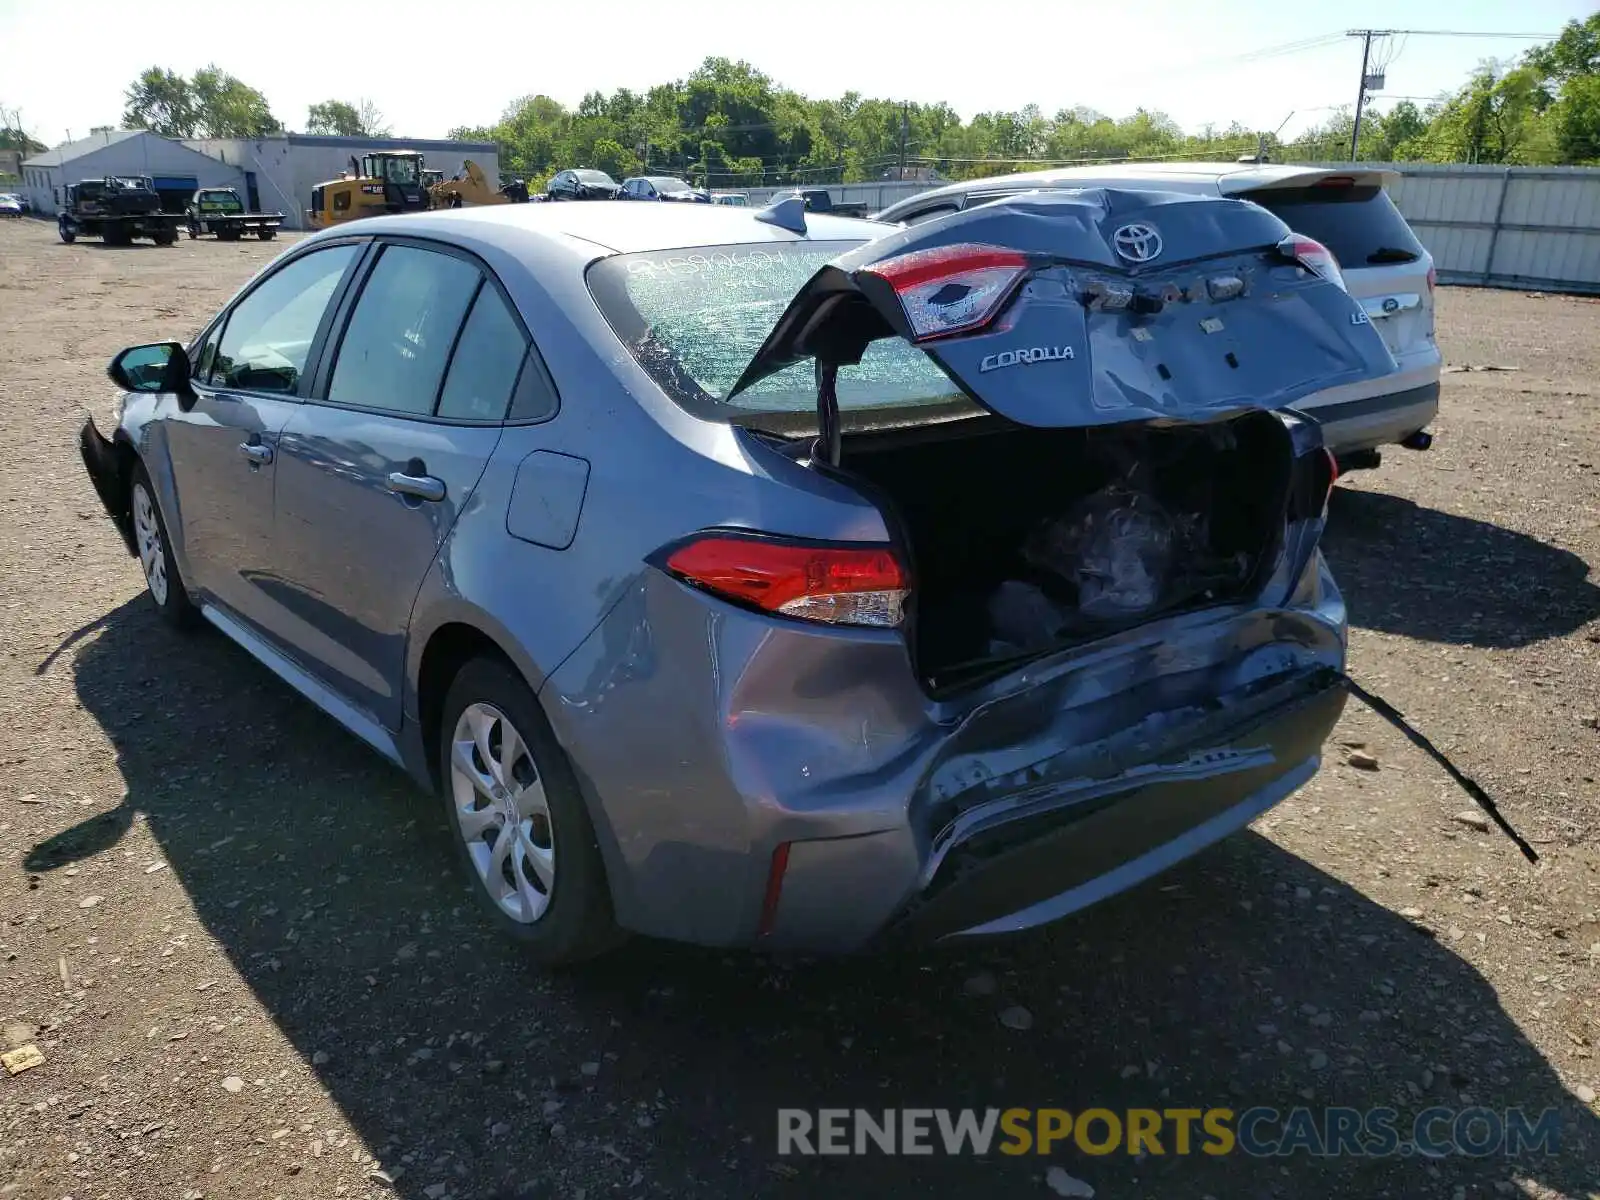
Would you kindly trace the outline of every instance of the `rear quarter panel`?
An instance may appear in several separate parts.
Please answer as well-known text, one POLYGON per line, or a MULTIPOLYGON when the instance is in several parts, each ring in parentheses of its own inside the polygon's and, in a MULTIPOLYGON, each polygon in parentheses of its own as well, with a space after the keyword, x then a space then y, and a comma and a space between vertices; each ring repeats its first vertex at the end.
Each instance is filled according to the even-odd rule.
POLYGON ((444 544, 415 603, 408 649, 408 714, 416 716, 415 684, 427 640, 442 624, 463 620, 495 638, 538 691, 555 668, 595 629, 603 616, 649 572, 646 557, 664 545, 703 527, 736 526, 811 537, 883 541, 888 534, 879 512, 855 492, 777 456, 751 456, 742 431, 692 417, 668 401, 618 341, 589 295, 581 270, 568 261, 542 261, 486 245, 470 246, 489 262, 517 303, 554 380, 561 401, 556 416, 541 423, 508 427, 479 484, 472 504, 444 544), (513 534, 569 522, 572 505, 578 510, 570 543, 560 548, 513 534), (518 484, 518 469, 535 453, 548 463, 563 455, 561 478, 539 473, 534 459, 518 484))

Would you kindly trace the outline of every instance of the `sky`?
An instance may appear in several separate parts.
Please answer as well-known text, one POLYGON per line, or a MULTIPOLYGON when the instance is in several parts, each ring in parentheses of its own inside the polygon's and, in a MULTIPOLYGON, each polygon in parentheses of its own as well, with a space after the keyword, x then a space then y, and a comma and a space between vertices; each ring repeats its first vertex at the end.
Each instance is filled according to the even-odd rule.
MULTIPOLYGON (((146 65, 189 73, 212 62, 265 93, 276 117, 291 129, 303 129, 308 105, 325 99, 372 100, 398 137, 441 137, 454 126, 494 124, 510 100, 543 92, 572 107, 590 90, 638 89, 684 77, 710 54, 746 60, 780 83, 813 97, 836 97, 851 89, 872 97, 951 105, 963 116, 1036 104, 1047 114, 1079 104, 1119 117, 1142 107, 1166 112, 1189 131, 1233 121, 1289 139, 1355 99, 1362 41, 1342 34, 1357 28, 1478 31, 1555 35, 1566 21, 1595 12, 1596 0, 1143 0, 1009 0, 999 5, 924 0, 916 5, 847 3, 842 0, 681 0, 540 0, 514 5, 502 0, 385 0, 381 3, 276 8, 265 23, 260 5, 159 0, 160 20, 129 22, 126 0, 77 0, 64 33, 60 0, 0 0, 0 108, 20 111, 23 128, 50 146, 86 134, 93 125, 118 124, 126 87, 146 65)), ((1528 38, 1408 36, 1378 43, 1388 61, 1379 112, 1403 97, 1427 98, 1456 88, 1483 58, 1512 58, 1537 42, 1528 38)))

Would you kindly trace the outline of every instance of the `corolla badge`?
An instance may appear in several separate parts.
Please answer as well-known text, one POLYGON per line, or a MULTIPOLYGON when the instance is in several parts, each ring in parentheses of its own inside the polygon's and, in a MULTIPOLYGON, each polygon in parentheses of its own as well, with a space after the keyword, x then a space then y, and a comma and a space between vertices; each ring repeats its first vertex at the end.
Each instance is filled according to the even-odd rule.
POLYGON ((1073 347, 1064 345, 1035 347, 1004 351, 984 356, 980 362, 979 373, 985 373, 996 369, 1049 361, 1072 360, 1076 357, 1073 347))
POLYGON ((1163 245, 1159 232, 1151 224, 1133 223, 1118 228, 1113 235, 1113 245, 1119 256, 1132 263, 1140 264, 1152 261, 1160 255, 1163 245))

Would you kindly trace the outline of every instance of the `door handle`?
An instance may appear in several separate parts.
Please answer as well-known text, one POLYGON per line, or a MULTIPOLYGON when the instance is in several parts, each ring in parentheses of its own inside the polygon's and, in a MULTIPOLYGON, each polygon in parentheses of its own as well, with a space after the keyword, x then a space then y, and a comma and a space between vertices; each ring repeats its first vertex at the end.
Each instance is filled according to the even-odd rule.
POLYGON ((274 455, 272 447, 261 442, 248 442, 239 444, 239 453, 254 465, 264 465, 272 462, 274 455))
POLYGON ((444 501, 446 495, 446 484, 441 480, 433 476, 407 474, 402 472, 395 472, 388 476, 387 483, 390 491, 403 496, 411 496, 434 502, 444 501))

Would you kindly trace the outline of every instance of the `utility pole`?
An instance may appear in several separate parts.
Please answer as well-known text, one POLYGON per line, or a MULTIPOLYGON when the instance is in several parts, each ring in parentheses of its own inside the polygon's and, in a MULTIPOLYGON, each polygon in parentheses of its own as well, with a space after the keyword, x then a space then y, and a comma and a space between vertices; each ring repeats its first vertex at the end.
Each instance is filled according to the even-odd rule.
POLYGON ((897 180, 903 181, 906 162, 906 153, 908 130, 908 105, 902 102, 898 154, 897 180))
POLYGON ((1367 94, 1367 82, 1372 40, 1380 32, 1370 29, 1348 31, 1347 36, 1359 36, 1363 38, 1363 52, 1359 87, 1355 109, 1350 152, 1350 161, 1357 161, 1361 122, 1367 94))
POLYGON ((1398 34, 1416 34, 1428 36, 1501 36, 1486 34, 1479 35, 1444 31, 1364 29, 1347 31, 1347 36, 1363 38, 1363 51, 1360 82, 1355 110, 1350 151, 1350 161, 1357 161, 1361 123, 1369 91, 1383 90, 1385 84, 1385 77, 1382 67, 1375 73, 1370 71, 1372 44, 1374 39, 1394 36, 1398 34))

